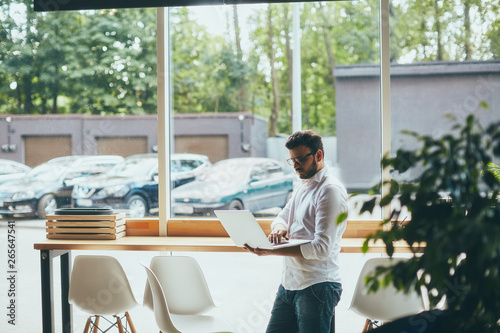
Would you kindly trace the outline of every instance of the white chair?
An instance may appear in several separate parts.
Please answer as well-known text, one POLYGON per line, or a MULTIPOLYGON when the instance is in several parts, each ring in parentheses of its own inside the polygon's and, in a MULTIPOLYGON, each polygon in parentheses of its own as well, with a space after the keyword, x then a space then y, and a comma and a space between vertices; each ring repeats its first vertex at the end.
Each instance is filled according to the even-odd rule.
MULTIPOLYGON (((164 291, 171 314, 187 315, 202 314, 216 307, 213 300, 202 270, 198 263, 194 258, 186 256, 157 256, 152 258, 150 268, 158 279, 164 291)), ((149 282, 146 282, 144 294, 143 305, 153 310, 153 302, 149 282)))
POLYGON ((195 333, 201 332, 205 333, 212 332, 232 332, 232 328, 225 322, 212 316, 202 315, 176 315, 170 313, 166 295, 158 279, 151 269, 143 265, 146 270, 148 280, 152 295, 153 305, 156 322, 160 329, 160 333, 180 333, 184 332, 195 333))
POLYGON ((363 329, 363 333, 369 330, 379 321, 384 322, 392 321, 396 319, 421 312, 425 308, 421 294, 415 291, 407 294, 402 291, 397 290, 394 286, 381 287, 375 292, 369 292, 365 285, 366 277, 373 274, 377 266, 390 266, 395 264, 399 261, 407 259, 401 258, 373 258, 366 261, 360 273, 351 303, 350 309, 362 316, 368 318, 363 329))
POLYGON ((125 330, 129 328, 132 333, 136 332, 135 328, 128 312, 129 310, 138 305, 130 286, 129 282, 123 269, 119 262, 114 257, 106 256, 83 255, 75 257, 70 281, 69 296, 69 303, 92 315, 88 319, 83 333, 89 332, 92 327, 94 333, 98 331, 106 331, 114 326, 118 327, 120 333, 124 332, 124 328, 121 320, 124 316, 128 325, 125 330), (112 325, 106 330, 99 328, 99 320, 101 316, 112 325), (106 314, 115 316, 115 322, 112 322, 105 318, 106 314), (122 317, 117 314, 124 314, 122 317))

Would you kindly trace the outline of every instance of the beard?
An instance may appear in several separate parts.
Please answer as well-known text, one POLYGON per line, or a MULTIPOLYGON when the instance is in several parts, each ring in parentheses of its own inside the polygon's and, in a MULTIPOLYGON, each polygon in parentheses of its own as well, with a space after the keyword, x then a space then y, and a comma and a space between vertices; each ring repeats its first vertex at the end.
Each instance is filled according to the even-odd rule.
POLYGON ((318 169, 317 163, 315 159, 314 159, 312 164, 309 170, 302 170, 306 173, 302 174, 299 174, 299 178, 304 179, 308 179, 312 177, 317 173, 318 169))

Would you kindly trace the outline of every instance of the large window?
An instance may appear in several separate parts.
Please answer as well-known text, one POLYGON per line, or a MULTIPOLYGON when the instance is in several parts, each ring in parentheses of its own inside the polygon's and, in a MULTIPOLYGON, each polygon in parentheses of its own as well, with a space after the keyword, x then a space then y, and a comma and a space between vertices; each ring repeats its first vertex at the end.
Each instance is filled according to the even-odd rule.
MULTIPOLYGON (((0 157, 19 161, 35 167, 55 157, 78 155, 115 155, 126 158, 119 167, 86 173, 93 178, 74 182, 62 192, 50 193, 45 190, 24 192, 20 189, 3 192, 2 205, 6 216, 30 214, 38 218, 60 207, 111 207, 117 210, 125 210, 133 217, 156 215, 163 201, 158 194, 158 180, 169 171, 167 197, 172 199, 168 216, 213 216, 213 208, 249 209, 264 217, 273 217, 290 197, 297 179, 292 169, 283 162, 289 156, 283 142, 295 128, 312 129, 324 136, 327 164, 343 180, 350 191, 365 191, 381 179, 377 159, 366 162, 368 155, 378 156, 380 136, 379 109, 367 116, 377 139, 358 132, 356 123, 348 119, 356 111, 342 104, 338 91, 343 94, 338 72, 345 66, 369 64, 378 68, 380 61, 378 25, 379 10, 378 1, 315 2, 296 4, 283 4, 168 8, 164 22, 157 22, 156 9, 125 9, 35 13, 20 0, 2 4, 3 31, 1 64, 3 68, 0 112, 9 116, 8 140, 15 149, 3 151, 0 157), (227 186, 210 187, 205 176, 224 166, 232 169, 238 162, 249 167, 227 186), (158 101, 167 97, 165 135, 158 136, 156 120, 158 101), (166 79, 168 90, 158 95, 158 85, 163 74, 158 67, 157 49, 169 60, 166 79), (172 164, 164 172, 151 164, 159 147, 165 149, 165 144, 168 140, 167 155, 172 164), (367 149, 351 157, 338 148, 350 145, 354 139, 367 149), (156 25, 168 28, 168 44, 162 45, 156 25), (18 211, 11 197, 29 200, 18 204, 24 211, 18 211), (295 56, 301 66, 292 64, 295 56), (117 172, 124 170, 137 170, 132 173, 117 172), (301 71, 297 79, 291 74, 301 71)), ((364 90, 367 95, 379 96, 379 81, 370 79, 371 85, 364 90)), ((61 187, 68 182, 60 178, 61 187)))
MULTIPOLYGON (((498 108, 499 66, 498 3, 494 0, 473 4, 465 1, 417 3, 409 1, 383 1, 369 0, 167 8, 163 17, 156 13, 164 9, 145 8, 50 12, 34 12, 22 0, 12 0, 1 4, 0 66, 0 158, 35 167, 55 157, 92 155, 96 161, 107 155, 117 156, 116 161, 129 165, 144 163, 133 177, 123 177, 120 184, 100 166, 81 171, 93 181, 81 181, 58 173, 61 191, 9 186, 8 191, 0 183, 0 215, 40 215, 62 206, 110 206, 138 217, 156 215, 165 207, 164 218, 176 216, 212 216, 213 206, 250 209, 262 217, 273 217, 290 196, 296 178, 292 169, 282 162, 289 156, 283 141, 297 128, 315 130, 324 137, 327 164, 345 184, 349 192, 365 192, 381 181, 380 157, 389 150, 414 145, 400 130, 410 130, 437 136, 450 130, 443 114, 451 113, 459 118, 485 104, 494 110, 498 108), (222 161, 232 168, 238 160, 249 166, 247 172, 230 185, 209 192, 206 175, 222 161), (162 156, 172 164, 168 169, 164 160, 150 167, 148 161, 162 156), (381 39, 381 27, 390 27, 390 33, 381 39), (384 81, 384 74, 391 72, 391 81, 384 81)), ((494 112, 479 110, 485 123, 499 118, 494 112)), ((21 179, 22 173, 15 173, 10 180, 21 179)), ((405 179, 411 179, 412 175, 391 175, 405 179)), ((381 218, 379 213, 361 218, 381 218)))
POLYGON ((20 162, 34 169, 25 174, 16 171, 11 176, 3 175, 0 191, 0 215, 5 218, 32 218, 41 219, 62 207, 108 207, 129 212, 133 216, 143 216, 157 210, 157 158, 155 152, 157 146, 156 9, 129 9, 94 11, 33 13, 29 1, 4 1, 0 6, 0 120, 0 159, 20 162), (122 170, 134 170, 127 173, 122 170))

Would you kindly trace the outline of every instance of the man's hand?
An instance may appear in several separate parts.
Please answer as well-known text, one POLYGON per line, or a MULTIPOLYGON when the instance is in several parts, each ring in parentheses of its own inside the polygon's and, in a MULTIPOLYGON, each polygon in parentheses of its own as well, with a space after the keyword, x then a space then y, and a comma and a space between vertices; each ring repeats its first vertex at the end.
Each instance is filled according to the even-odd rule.
POLYGON ((250 252, 259 256, 266 256, 270 255, 281 256, 288 256, 292 257, 303 258, 302 253, 300 249, 300 245, 282 248, 274 249, 267 249, 253 248, 248 245, 249 244, 244 244, 244 247, 243 247, 246 251, 250 252))
MULTIPOLYGON (((255 254, 259 256, 275 255, 280 256, 288 256, 300 258, 303 258, 302 253, 300 249, 300 245, 289 247, 268 250, 268 249, 253 248, 245 243, 243 248, 247 251, 255 254)), ((285 225, 281 224, 277 224, 269 235, 269 239, 271 243, 278 244, 285 240, 289 240, 289 235, 285 225)))
POLYGON ((282 224, 276 224, 274 228, 268 237, 269 241, 274 244, 278 244, 282 242, 284 240, 288 240, 289 236, 287 228, 282 224))
POLYGON ((272 254, 272 252, 275 250, 269 250, 257 248, 253 248, 248 245, 249 244, 244 244, 243 248, 247 251, 255 254, 259 256, 264 256, 272 254))

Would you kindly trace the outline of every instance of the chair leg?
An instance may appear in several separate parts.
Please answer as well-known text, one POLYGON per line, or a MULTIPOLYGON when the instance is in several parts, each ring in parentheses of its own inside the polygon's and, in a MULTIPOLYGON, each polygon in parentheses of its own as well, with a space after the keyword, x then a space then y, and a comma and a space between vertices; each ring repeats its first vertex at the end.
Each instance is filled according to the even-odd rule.
POLYGON ((89 333, 89 330, 91 322, 91 317, 89 317, 86 323, 83 333, 89 333))
POLYGON ((364 327, 362 333, 364 333, 368 332, 368 331, 373 329, 373 327, 372 323, 370 319, 366 319, 364 327))
POLYGON ((100 316, 98 315, 97 314, 94 322, 93 333, 98 333, 98 328, 100 316))
POLYGON ((128 312, 125 312, 125 315, 129 326, 131 331, 131 333, 136 333, 136 330, 134 325, 128 312))
POLYGON ((123 326, 121 320, 119 316, 115 316, 116 318, 118 329, 119 333, 124 333, 124 331, 123 326))

